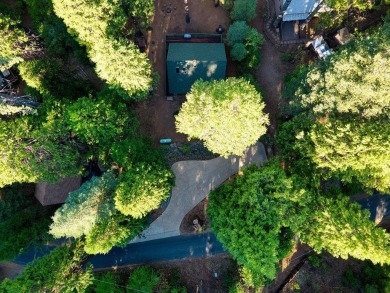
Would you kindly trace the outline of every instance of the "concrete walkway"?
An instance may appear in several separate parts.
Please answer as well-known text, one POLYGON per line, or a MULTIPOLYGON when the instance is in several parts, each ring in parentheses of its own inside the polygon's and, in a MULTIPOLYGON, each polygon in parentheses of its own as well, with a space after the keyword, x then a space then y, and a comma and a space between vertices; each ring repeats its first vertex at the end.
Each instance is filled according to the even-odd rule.
POLYGON ((259 143, 248 149, 243 157, 233 156, 227 158, 219 157, 211 160, 203 161, 186 161, 176 162, 172 167, 175 177, 176 182, 172 190, 171 198, 168 206, 161 216, 154 221, 142 234, 142 236, 133 239, 130 243, 147 241, 180 235, 180 224, 185 215, 206 197, 211 191, 219 186, 229 177, 237 173, 242 167, 252 163, 259 165, 267 159, 263 144, 259 143))

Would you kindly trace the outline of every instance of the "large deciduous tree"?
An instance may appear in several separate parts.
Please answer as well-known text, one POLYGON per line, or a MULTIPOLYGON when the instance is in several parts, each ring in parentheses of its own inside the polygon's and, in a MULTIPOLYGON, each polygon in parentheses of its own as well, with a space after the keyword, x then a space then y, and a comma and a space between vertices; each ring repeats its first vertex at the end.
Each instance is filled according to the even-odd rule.
POLYGON ((207 210, 213 230, 226 249, 231 253, 238 263, 245 266, 256 276, 257 282, 271 280, 275 277, 277 262, 288 254, 292 246, 292 235, 288 225, 293 201, 298 198, 293 190, 291 180, 287 178, 276 160, 266 164, 259 169, 252 165, 243 171, 243 175, 239 175, 232 181, 227 183, 210 194, 210 202, 207 210))
POLYGON ((260 93, 256 91, 255 87, 243 78, 229 78, 225 80, 208 82, 200 81, 194 83, 189 94, 187 94, 187 99, 176 118, 176 125, 178 132, 186 134, 191 138, 197 138, 203 140, 206 146, 209 150, 227 157, 229 154, 241 155, 247 147, 255 143, 266 131, 266 127, 268 124, 268 115, 263 113, 264 105, 262 101, 260 93))
POLYGON ((12 121, 0 121, 0 162, 2 167, 0 171, 0 186, 8 185, 14 182, 31 182, 46 181, 55 182, 67 176, 76 174, 81 170, 78 162, 80 155, 64 132, 57 127, 52 125, 53 120, 49 118, 42 121, 35 116, 25 116, 12 121))
MULTIPOLYGON (((309 159, 317 168, 316 174, 323 173, 327 179, 332 176, 346 182, 356 180, 368 189, 375 188, 383 192, 388 192, 390 188, 389 120, 390 116, 390 70, 389 40, 390 26, 386 20, 384 25, 373 30, 368 34, 363 34, 325 60, 304 70, 298 71, 295 77, 290 79, 287 89, 286 96, 292 100, 292 113, 306 112, 295 117, 292 122, 284 123, 295 127, 294 131, 297 135, 294 144, 295 154, 298 149, 307 164, 309 159), (299 122, 302 118, 306 123, 299 122), (300 131, 299 124, 303 127, 300 131)), ((286 140, 280 135, 291 136, 282 130, 279 136, 279 141, 286 140)), ((289 143, 281 145, 282 148, 290 147, 289 143)), ((298 165, 295 161, 291 165, 298 165)))
POLYGON ((160 203, 164 200, 168 198, 173 181, 173 177, 172 172, 163 166, 155 164, 140 163, 134 165, 119 176, 119 183, 115 193, 115 208, 125 215, 131 216, 135 218, 141 218, 147 215, 151 211, 159 207, 160 203))
POLYGON ((383 228, 375 227, 375 223, 369 220, 369 211, 362 211, 360 206, 356 203, 351 203, 347 196, 340 194, 334 196, 326 195, 316 196, 311 205, 301 209, 301 213, 305 215, 306 219, 305 224, 300 227, 297 231, 302 241, 308 244, 318 252, 320 252, 324 249, 336 257, 341 257, 345 259, 352 257, 362 260, 369 260, 376 264, 390 264, 390 237, 383 228))
POLYGON ((390 24, 386 22, 384 26, 371 33, 352 41, 324 61, 319 62, 310 67, 308 72, 302 70, 299 77, 300 82, 297 89, 294 94, 294 102, 304 109, 310 109, 318 116, 324 115, 328 113, 353 114, 363 118, 369 119, 374 117, 383 116, 390 117, 390 24))
POLYGON ((343 120, 337 120, 335 121, 329 121, 323 124, 316 123, 309 135, 314 145, 314 149, 313 160, 317 166, 331 171, 336 175, 340 176, 343 180, 348 182, 355 178, 369 188, 373 188, 385 192, 390 192, 390 128, 387 122, 379 120, 375 122, 360 121, 352 120, 347 121, 343 120))

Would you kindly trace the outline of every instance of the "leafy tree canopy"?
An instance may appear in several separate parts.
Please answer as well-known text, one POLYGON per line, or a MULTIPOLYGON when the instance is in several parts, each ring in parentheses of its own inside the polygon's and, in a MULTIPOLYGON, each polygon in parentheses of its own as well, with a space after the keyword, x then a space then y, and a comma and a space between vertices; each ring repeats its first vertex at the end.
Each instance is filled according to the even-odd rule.
POLYGON ((165 167, 160 165, 143 163, 139 163, 134 165, 119 176, 119 183, 115 193, 115 205, 116 209, 125 215, 131 216, 135 218, 141 218, 151 211, 159 207, 160 203, 168 197, 173 181, 173 173, 165 167))
POLYGON ((186 134, 191 138, 198 138, 204 140, 206 145, 209 150, 222 155, 227 156, 231 154, 241 155, 246 148, 255 143, 261 135, 265 134, 268 123, 268 115, 263 114, 264 104, 261 100, 261 95, 256 91, 255 87, 243 78, 229 78, 225 80, 208 82, 200 80, 194 83, 189 94, 187 96, 187 101, 183 104, 182 108, 176 118, 176 125, 178 132, 186 134))
POLYGON ((133 42, 122 41, 120 42, 111 40, 106 42, 96 43, 89 53, 91 60, 96 63, 96 70, 97 74, 120 92, 122 88, 127 93, 133 97, 130 98, 138 100, 147 96, 148 91, 152 84, 152 72, 150 62, 146 55, 146 54, 140 52, 133 42))
POLYGON ((313 199, 314 205, 303 208, 302 213, 306 215, 306 223, 310 223, 310 225, 303 225, 298 230, 298 234, 303 242, 307 243, 318 252, 321 252, 323 248, 336 257, 341 257, 346 259, 350 256, 362 260, 370 260, 375 264, 390 264, 390 237, 383 228, 375 227, 375 223, 369 220, 369 212, 360 210, 362 209, 358 204, 350 202, 348 197, 344 195, 338 194, 332 196, 326 195, 320 195, 313 199))
POLYGON ((120 5, 120 0, 102 0, 97 2, 88 0, 86 1, 58 0, 54 0, 53 5, 55 13, 61 18, 62 18, 72 34, 78 37, 79 42, 89 47, 93 46, 94 43, 107 41, 106 40, 108 36, 117 36, 123 28, 126 22, 126 16, 120 5))
POLYGON ((14 20, 9 16, 3 12, 0 12, 0 32, 1 36, 0 49, 0 69, 3 70, 7 69, 23 60, 23 50, 27 45, 28 39, 25 33, 20 29, 16 26, 20 23, 18 21, 14 20))
POLYGON ((256 286, 260 285, 260 281, 272 280, 276 272, 275 264, 290 252, 292 235, 288 228, 290 215, 294 201, 298 200, 300 195, 293 191, 292 182, 286 176, 276 161, 271 161, 258 169, 254 164, 243 171, 243 175, 239 175, 232 181, 227 183, 211 193, 209 206, 207 210, 213 230, 218 238, 238 262, 256 275, 256 286))
POLYGON ((117 293, 121 291, 119 291, 120 277, 119 275, 114 273, 114 272, 109 271, 95 276, 93 283, 93 285, 89 287, 87 292, 106 293, 117 293))
POLYGON ((230 25, 228 30, 227 33, 226 39, 228 46, 232 46, 237 43, 243 43, 247 35, 250 30, 250 26, 248 25, 243 21, 236 21, 231 25, 230 25))
MULTIPOLYGON (((325 4, 337 10, 338 11, 342 10, 346 10, 350 8, 356 8, 361 10, 365 10, 373 8, 378 2, 379 1, 367 0, 324 0, 325 4)), ((387 2, 387 0, 385 0, 381 2, 387 2)))
POLYGON ((122 141, 125 136, 134 136, 138 125, 138 121, 125 104, 120 97, 110 90, 105 89, 95 97, 91 96, 81 98, 67 107, 65 115, 67 126, 77 137, 80 141, 87 144, 93 148, 98 148, 100 152, 108 152, 113 142, 118 140, 122 141))
POLYGON ((86 236, 86 243, 84 249, 88 254, 106 254, 115 246, 126 246, 129 240, 140 234, 144 229, 146 224, 144 219, 135 219, 130 217, 126 217, 118 212, 114 212, 109 218, 107 217, 95 225, 86 236))
POLYGON ((390 129, 387 123, 379 121, 375 123, 363 121, 359 122, 355 120, 345 121, 340 119, 335 121, 330 121, 324 124, 316 123, 309 135, 314 145, 314 149, 313 160, 318 167, 330 170, 337 175, 341 176, 342 180, 349 182, 354 177, 368 188, 374 188, 383 192, 390 192, 390 129))
MULTIPOLYGON (((389 134, 388 127, 390 112, 390 84, 387 77, 390 73, 388 69, 389 55, 389 37, 390 27, 386 21, 383 26, 377 28, 368 34, 363 35, 324 61, 307 69, 300 69, 288 81, 286 94, 288 98, 292 98, 292 106, 290 110, 292 114, 304 112, 283 125, 278 137, 282 151, 291 166, 305 165, 309 166, 315 176, 319 175, 326 179, 332 176, 345 182, 350 182, 356 180, 362 185, 370 189, 375 188, 383 192, 388 192, 390 187, 389 134), (288 129, 292 130, 295 136, 286 131, 288 129)), ((295 172, 302 173, 299 168, 295 168, 295 172)))
POLYGON ((390 29, 390 23, 385 23, 385 25, 377 30, 363 36, 355 39, 325 60, 317 63, 310 67, 308 71, 302 69, 298 75, 300 82, 294 94, 294 102, 299 104, 302 109, 312 109, 313 112, 320 116, 328 113, 355 114, 368 119, 374 117, 383 116, 390 117, 390 29))
POLYGON ((64 57, 71 55, 77 57, 81 60, 85 61, 86 57, 85 49, 81 48, 74 38, 68 33, 65 25, 62 20, 55 15, 52 0, 24 0, 23 2, 26 6, 28 13, 32 19, 34 31, 38 33, 43 40, 47 54, 64 57))
POLYGON ((80 156, 70 140, 58 127, 51 124, 53 121, 50 116, 46 119, 42 119, 37 116, 25 116, 12 121, 0 121, 0 161, 2 167, 0 171, 0 187, 17 182, 32 182, 45 181, 54 182, 65 177, 79 173, 80 169, 78 162, 80 156), (36 123, 42 120, 42 124, 36 123), (59 139, 62 143, 58 143, 59 139))
POLYGON ((38 59, 25 61, 19 64, 18 67, 22 79, 26 82, 28 86, 38 91, 43 96, 46 98, 50 96, 58 98, 78 98, 81 96, 86 95, 90 92, 92 87, 90 82, 77 76, 77 72, 71 70, 69 65, 65 64, 63 60, 51 57, 45 57, 38 59))

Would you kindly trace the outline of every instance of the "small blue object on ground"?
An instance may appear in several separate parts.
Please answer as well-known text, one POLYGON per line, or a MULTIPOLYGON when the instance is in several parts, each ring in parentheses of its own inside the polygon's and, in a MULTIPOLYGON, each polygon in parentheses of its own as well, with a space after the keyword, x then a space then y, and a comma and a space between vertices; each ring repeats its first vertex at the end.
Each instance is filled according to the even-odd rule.
POLYGON ((172 139, 168 138, 164 138, 166 139, 160 139, 160 144, 168 144, 172 142, 172 139))
POLYGON ((184 39, 191 39, 192 36, 190 35, 192 34, 186 33, 184 35, 184 39))

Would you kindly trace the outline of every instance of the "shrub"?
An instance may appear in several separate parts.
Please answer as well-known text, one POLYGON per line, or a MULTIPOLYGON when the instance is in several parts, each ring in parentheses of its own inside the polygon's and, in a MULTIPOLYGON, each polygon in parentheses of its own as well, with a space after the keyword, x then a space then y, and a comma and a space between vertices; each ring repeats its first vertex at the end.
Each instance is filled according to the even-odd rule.
POLYGON ((107 272, 95 277, 93 285, 93 290, 91 290, 91 292, 100 293, 112 293, 123 292, 123 289, 119 289, 121 288, 117 286, 120 280, 119 276, 112 272, 107 272))
POLYGON ((256 16, 256 12, 257 0, 235 0, 233 10, 231 14, 231 18, 236 21, 248 21, 246 22, 253 20, 256 16))
POLYGON ((236 21, 228 29, 226 38, 228 46, 232 46, 237 43, 243 43, 247 36, 249 31, 250 31, 250 27, 243 21, 236 21))
POLYGON ((241 43, 238 43, 234 44, 230 53, 231 56, 233 60, 237 61, 241 61, 246 57, 247 53, 247 51, 245 45, 241 43))
POLYGON ((148 292, 152 293, 154 288, 160 283, 162 277, 161 273, 148 266, 143 266, 135 269, 131 272, 127 288, 127 292, 133 292, 138 291, 148 292))
POLYGON ((122 173, 119 178, 119 184, 115 192, 115 205, 116 209, 125 215, 131 216, 135 218, 141 218, 151 211, 157 208, 163 200, 168 198, 171 187, 173 184, 173 177, 172 172, 165 167, 155 164, 138 163, 122 173))
POLYGON ((281 58, 282 61, 285 62, 292 62, 294 59, 294 55, 292 53, 286 52, 284 53, 282 53, 281 58))

